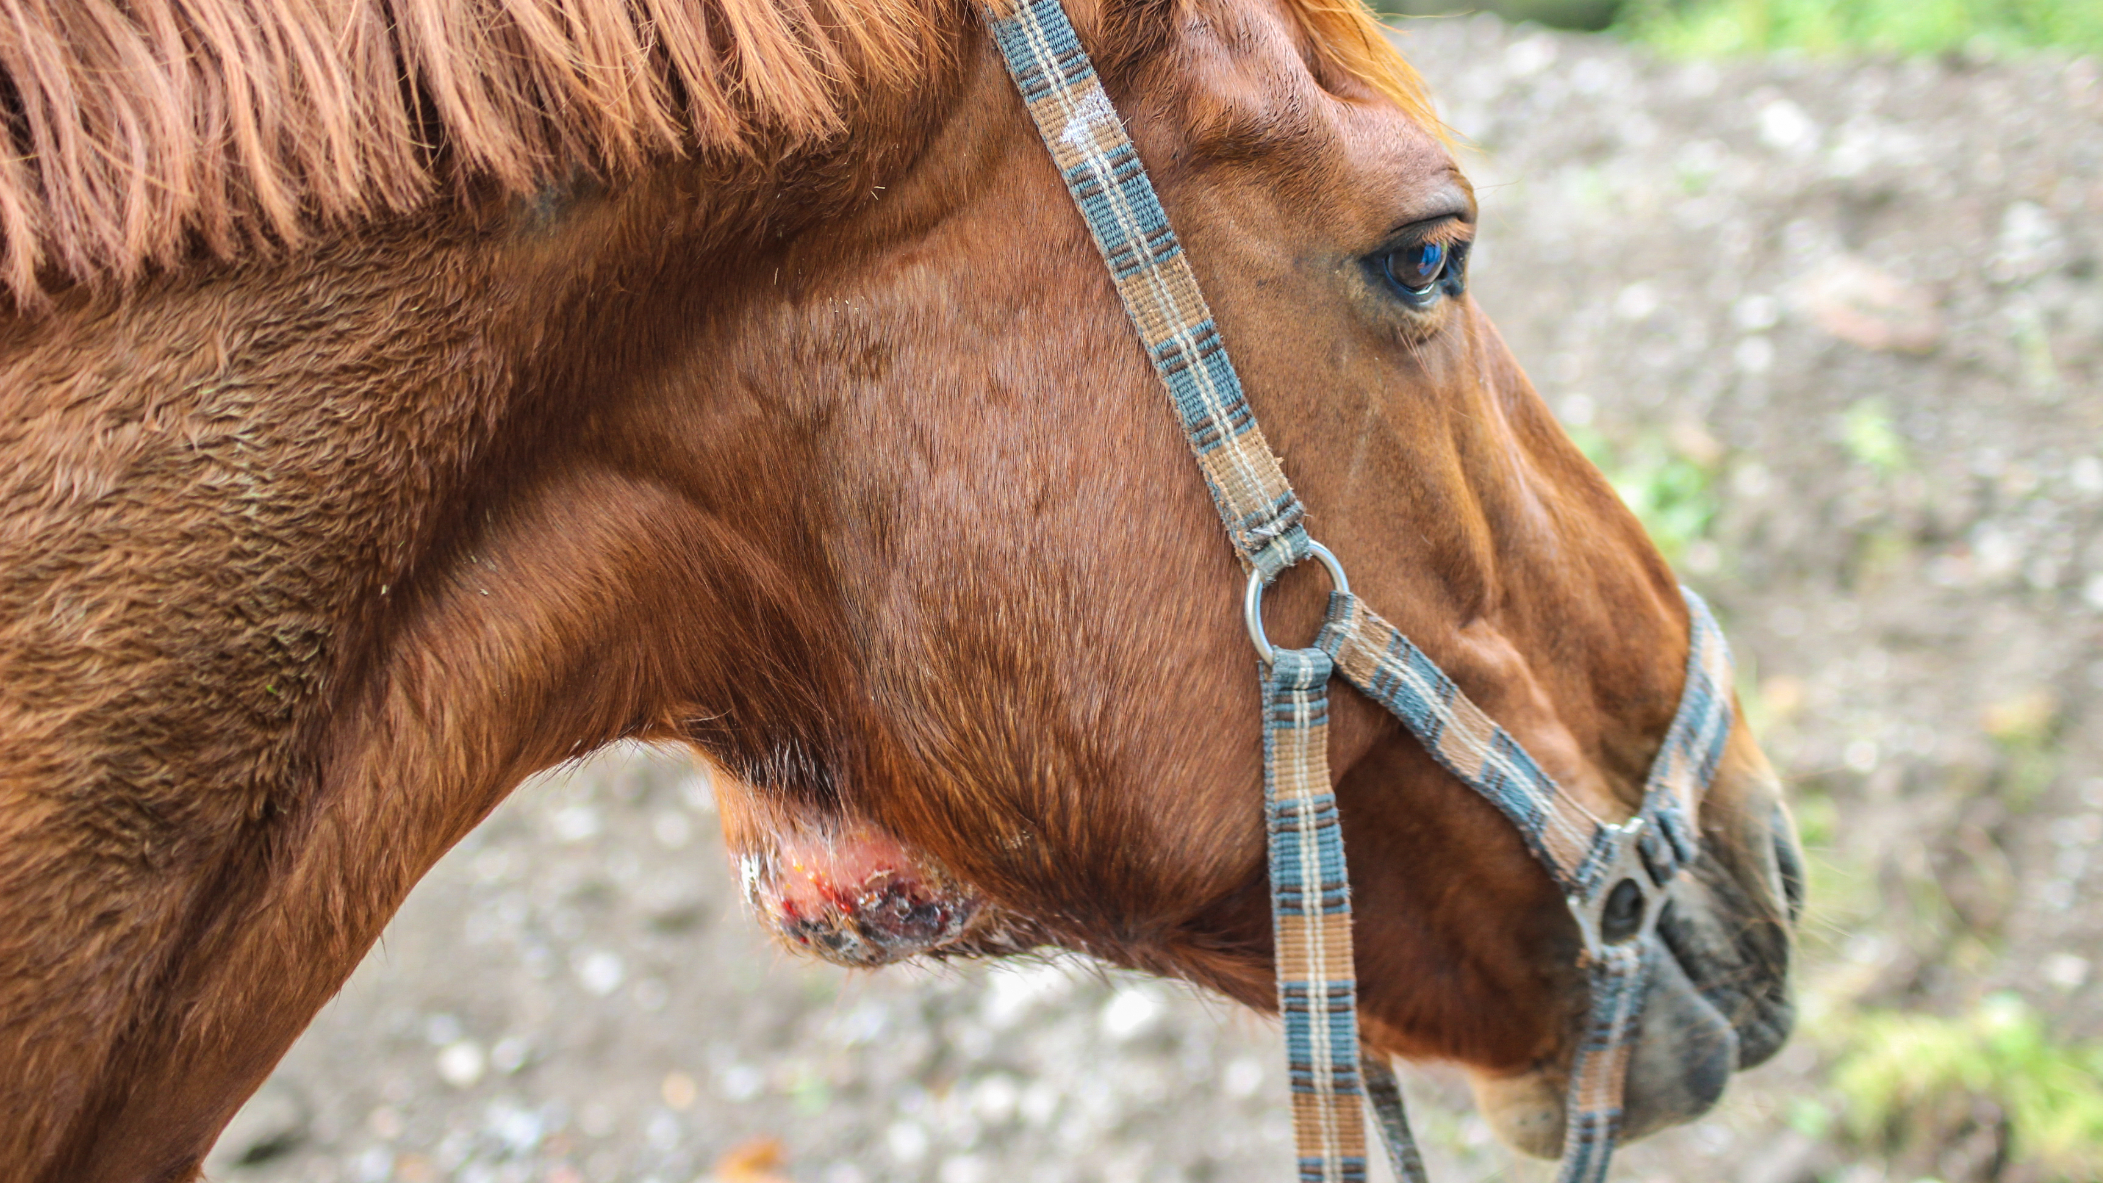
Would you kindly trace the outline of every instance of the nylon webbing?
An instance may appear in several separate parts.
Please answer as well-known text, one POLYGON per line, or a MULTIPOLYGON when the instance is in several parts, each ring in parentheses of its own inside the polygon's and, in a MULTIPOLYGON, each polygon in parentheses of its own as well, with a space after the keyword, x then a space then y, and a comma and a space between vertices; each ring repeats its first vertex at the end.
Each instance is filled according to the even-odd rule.
MULTIPOLYGON (((1286 1036, 1299 1179, 1306 1183, 1355 1183, 1366 1176, 1361 1097, 1374 1105, 1397 1179, 1422 1183, 1424 1173, 1390 1066, 1358 1042, 1348 880, 1337 813, 1326 762, 1327 681, 1334 672, 1395 714, 1442 765, 1505 814, 1581 916, 1601 905, 1607 877, 1626 875, 1633 841, 1656 890, 1698 853, 1692 822, 1731 730, 1729 658, 1721 633, 1700 598, 1687 590, 1691 646, 1680 706, 1648 778, 1638 824, 1609 825, 1561 790, 1516 740, 1477 706, 1417 647, 1352 594, 1335 594, 1316 648, 1277 651, 1264 680, 1265 807, 1279 1005, 1286 1036)), ((978 0, 1005 63, 1110 272, 1115 288, 1172 403, 1236 552, 1266 580, 1309 554, 1302 507, 1257 426, 1205 301, 1141 162, 1058 0, 978 0)), ((1588 929, 1589 1012, 1570 1069, 1560 1183, 1601 1183, 1614 1150, 1633 1038, 1658 945, 1655 936, 1592 948, 1588 929)))
POLYGON ((981 0, 993 35, 1032 119, 1083 216, 1154 369, 1169 393, 1184 433, 1204 475, 1230 540, 1243 560, 1270 577, 1307 555, 1304 511, 1257 426, 1201 291, 1137 154, 1058 0, 981 0))
POLYGON ((1327 684, 1333 671, 1330 657, 1320 649, 1278 650, 1265 679, 1265 801, 1278 1001, 1285 1032, 1298 1177, 1304 1183, 1363 1183, 1366 1171, 1349 892, 1338 813, 1327 767, 1327 684))
POLYGON ((1381 1128, 1391 1170, 1398 1183, 1428 1183, 1427 1175, 1408 1123, 1400 1085, 1388 1059, 1369 1048, 1363 1048, 1361 1072, 1365 1089, 1381 1128))
MULTIPOLYGON (((1397 716, 1441 765, 1499 808, 1565 893, 1588 898, 1600 888, 1612 835, 1608 826, 1555 784, 1519 742, 1467 697, 1431 659, 1355 595, 1333 594, 1318 646, 1331 655, 1339 675, 1397 716)), ((1648 778, 1640 816, 1656 818, 1663 838, 1645 842, 1645 852, 1664 873, 1694 858, 1696 847, 1688 819, 1719 763, 1731 724, 1728 648, 1704 601, 1689 589, 1681 589, 1690 615, 1690 651, 1679 707, 1648 778)))

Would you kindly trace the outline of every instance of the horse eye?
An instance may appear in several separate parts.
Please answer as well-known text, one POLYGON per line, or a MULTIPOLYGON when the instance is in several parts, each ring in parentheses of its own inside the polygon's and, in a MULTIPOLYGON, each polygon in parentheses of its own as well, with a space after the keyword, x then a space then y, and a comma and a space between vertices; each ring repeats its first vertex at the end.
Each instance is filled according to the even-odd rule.
POLYGON ((1443 269, 1446 255, 1444 244, 1433 242, 1423 244, 1417 248, 1416 257, 1413 262, 1411 278, 1418 285, 1433 282, 1443 269))
POLYGON ((1378 270, 1387 283, 1404 302, 1416 307, 1425 307, 1441 294, 1458 295, 1462 289, 1466 243, 1446 243, 1433 241, 1412 244, 1377 255, 1378 270))

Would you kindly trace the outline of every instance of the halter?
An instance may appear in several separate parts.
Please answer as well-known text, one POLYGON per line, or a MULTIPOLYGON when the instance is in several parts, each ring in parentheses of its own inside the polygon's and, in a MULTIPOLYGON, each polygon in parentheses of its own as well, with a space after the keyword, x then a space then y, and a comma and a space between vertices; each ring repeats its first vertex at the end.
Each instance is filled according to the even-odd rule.
POLYGON ((1570 1072, 1559 1183, 1604 1181, 1620 1123, 1624 1082, 1652 965, 1663 953, 1654 931, 1669 881, 1699 853, 1692 820, 1713 777, 1732 723, 1729 655, 1721 633, 1700 597, 1683 588, 1690 617, 1690 650, 1679 708, 1648 776, 1640 810, 1625 823, 1605 823, 1558 786, 1515 739, 1466 697, 1433 661, 1351 592, 1341 563, 1303 529, 1304 511, 1258 427, 1198 285, 1136 152, 1058 0, 978 0, 1014 83, 1096 243, 1141 342, 1174 406, 1233 546, 1249 570, 1244 621, 1263 664, 1265 799, 1278 999, 1286 1037, 1299 1179, 1304 1183, 1359 1183, 1367 1176, 1361 1098, 1371 1098, 1397 1179, 1422 1183, 1424 1174, 1389 1063, 1359 1043, 1349 893, 1336 803, 1326 763, 1326 684, 1336 674, 1396 715, 1442 766, 1501 810, 1561 890, 1582 934, 1591 1005, 1570 1072), (1274 649, 1263 632, 1262 591, 1281 571, 1311 556, 1327 569, 1333 584, 1325 624, 1311 649, 1274 649))

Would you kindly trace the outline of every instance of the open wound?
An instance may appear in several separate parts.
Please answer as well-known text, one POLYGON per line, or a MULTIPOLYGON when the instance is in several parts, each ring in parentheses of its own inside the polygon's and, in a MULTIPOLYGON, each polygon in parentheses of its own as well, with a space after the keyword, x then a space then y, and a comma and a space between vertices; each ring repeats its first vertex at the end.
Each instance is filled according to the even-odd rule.
POLYGON ((984 899, 974 890, 914 854, 889 835, 865 823, 846 823, 839 831, 770 830, 736 857, 745 896, 764 922, 789 944, 850 967, 875 967, 938 951, 959 941, 979 913, 984 899))

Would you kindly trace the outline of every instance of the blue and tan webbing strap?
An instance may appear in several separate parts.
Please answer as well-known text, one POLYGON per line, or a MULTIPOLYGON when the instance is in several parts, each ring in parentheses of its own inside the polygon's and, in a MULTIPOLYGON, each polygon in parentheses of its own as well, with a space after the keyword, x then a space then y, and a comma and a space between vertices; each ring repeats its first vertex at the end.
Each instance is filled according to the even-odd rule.
POLYGON ((1620 1131, 1624 1090, 1637 1022, 1645 1000, 1658 941, 1652 937, 1603 947, 1587 966, 1591 995, 1586 1023, 1571 1067, 1565 1107, 1565 1133, 1556 1183, 1603 1183, 1620 1131))
MULTIPOLYGON (((1690 616, 1690 647, 1678 709, 1649 775, 1641 817, 1649 823, 1638 837, 1646 869, 1661 887, 1699 852, 1693 828, 1704 793, 1712 782, 1733 725, 1730 657, 1724 636, 1705 603, 1694 591, 1682 588, 1690 616)), ((1559 1183, 1603 1183, 1618 1135, 1629 1059, 1659 944, 1655 936, 1597 950, 1588 967, 1591 996, 1586 1026, 1572 1064, 1559 1183)))
POLYGON ((1349 890, 1338 813, 1327 765, 1327 684, 1332 674, 1332 660, 1320 649, 1278 650, 1264 680, 1265 806, 1279 1007, 1285 1030, 1298 1177, 1304 1183, 1363 1183, 1366 1173, 1349 890))
POLYGON ((1244 560, 1270 578, 1307 555, 1304 511, 1257 426, 1202 293, 1137 154, 1058 0, 979 0, 1006 65, 1054 162, 1083 216, 1201 467, 1230 540, 1244 560))
MULTIPOLYGON (((1626 832, 1599 820, 1552 780, 1514 738, 1476 706, 1428 656, 1352 594, 1331 595, 1328 619, 1316 644, 1331 654, 1342 677, 1395 714, 1441 765, 1500 809, 1575 906, 1608 890, 1614 843, 1626 832)), ((1729 654, 1721 631, 1699 595, 1682 588, 1690 618, 1690 650, 1677 712, 1647 782, 1639 837, 1649 872, 1660 889, 1696 852, 1692 820, 1718 765, 1732 725, 1729 654)), ((1604 1178, 1618 1129, 1632 1037, 1645 997, 1655 938, 1593 950, 1588 968, 1591 996, 1586 1026, 1571 1068, 1561 1183, 1593 1183, 1604 1178)))
POLYGON ((1366 1094, 1379 1124, 1388 1153, 1391 1170, 1398 1183, 1428 1183, 1428 1177, 1407 1120, 1405 1106, 1399 1082, 1387 1058, 1369 1047, 1364 1047, 1361 1058, 1361 1073, 1366 1094))
POLYGON ((1316 644, 1333 656, 1339 675, 1397 716, 1440 764, 1495 805, 1510 821, 1565 894, 1590 895, 1605 866, 1606 826, 1561 789, 1509 733, 1472 702, 1427 655, 1353 594, 1331 594, 1328 620, 1316 644))
MULTIPOLYGON (((1611 829, 1548 776, 1521 744, 1467 697, 1430 658, 1353 594, 1331 596, 1328 620, 1317 644, 1334 657, 1338 674, 1396 715, 1443 767, 1497 806, 1566 893, 1588 898, 1602 886, 1611 829)), ((1666 849, 1645 848, 1662 878, 1694 857, 1697 847, 1691 824, 1718 763, 1732 725, 1728 647, 1704 602, 1692 590, 1682 589, 1690 614, 1690 654, 1678 711, 1649 776, 1641 814, 1659 821, 1648 836, 1663 834, 1666 849)))
POLYGON ((1644 814, 1655 816, 1659 824, 1643 838, 1644 852, 1654 867, 1676 869, 1694 860, 1700 846, 1693 827, 1702 799, 1718 768, 1734 724, 1731 659, 1724 634, 1700 595, 1682 587, 1690 618, 1690 648, 1678 710, 1647 778, 1644 814))
MULTIPOLYGON (((1079 207, 1148 357, 1170 397, 1233 546, 1244 561, 1269 578, 1307 555, 1303 510, 1253 418, 1194 275, 1130 140, 1058 0, 980 0, 997 45, 1063 180, 1079 207)), ((1348 889, 1338 820, 1326 762, 1326 689, 1332 662, 1321 650, 1280 651, 1265 680, 1266 808, 1280 1010, 1287 1041, 1298 1174, 1303 1183, 1361 1183, 1366 1172, 1348 889)))

